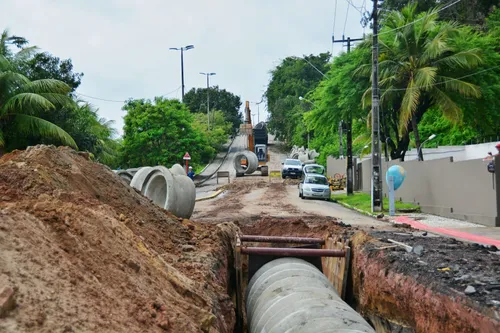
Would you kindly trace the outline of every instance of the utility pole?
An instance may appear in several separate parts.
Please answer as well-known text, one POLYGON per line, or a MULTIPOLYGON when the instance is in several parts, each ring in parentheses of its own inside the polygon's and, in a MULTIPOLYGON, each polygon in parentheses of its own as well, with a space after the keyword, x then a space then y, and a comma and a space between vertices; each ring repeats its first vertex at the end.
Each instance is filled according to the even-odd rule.
POLYGON ((339 123, 339 140, 340 138, 339 147, 339 158, 342 159, 344 158, 343 153, 343 131, 344 123, 342 119, 339 123))
MULTIPOLYGON (((346 175, 347 173, 346 185, 347 195, 353 195, 353 165, 352 142, 352 110, 349 114, 348 119, 346 124, 347 140, 346 155, 347 153, 347 170, 346 175)), ((351 46, 351 42, 360 41, 364 38, 356 38, 352 39, 349 37, 345 40, 344 34, 340 40, 335 40, 333 35, 332 38, 332 43, 347 43, 347 51, 349 54, 351 46)), ((342 142, 341 145, 342 148, 342 142)))
POLYGON ((208 73, 200 72, 201 75, 205 75, 206 76, 207 84, 207 130, 210 130, 210 109, 209 88, 209 77, 213 75, 216 75, 216 73, 212 73, 206 72, 208 73))
POLYGON ((382 211, 383 207, 381 167, 380 131, 379 104, 378 71, 378 0, 373 0, 373 10, 372 14, 373 24, 373 34, 372 57, 372 159, 372 187, 371 191, 372 203, 372 212, 378 212, 382 211))

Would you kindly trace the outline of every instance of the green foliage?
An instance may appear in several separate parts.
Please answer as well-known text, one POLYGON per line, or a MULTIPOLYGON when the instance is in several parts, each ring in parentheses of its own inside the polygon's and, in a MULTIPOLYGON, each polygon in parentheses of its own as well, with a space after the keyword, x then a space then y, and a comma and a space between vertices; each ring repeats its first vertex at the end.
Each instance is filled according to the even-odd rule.
POLYGON ((73 73, 73 65, 71 59, 59 60, 61 59, 46 52, 42 53, 38 53, 28 60, 19 64, 19 71, 31 80, 35 80, 47 78, 56 79, 65 83, 71 87, 71 91, 74 92, 80 85, 83 73, 73 73))
MULTIPOLYGON (((232 124, 233 132, 238 129, 242 121, 242 117, 239 111, 242 104, 240 97, 224 89, 220 89, 217 85, 208 89, 209 95, 211 112, 214 110, 220 110, 224 115, 226 121, 232 124)), ((192 113, 207 113, 207 88, 193 88, 184 95, 183 101, 192 113)))
MULTIPOLYGON (((470 103, 481 96, 481 88, 463 75, 471 73, 484 63, 484 58, 480 49, 471 43, 464 42, 482 37, 467 27, 462 27, 453 23, 437 21, 437 9, 417 14, 417 4, 405 6, 400 12, 392 11, 385 16, 381 32, 380 41, 379 85, 382 90, 381 105, 385 114, 382 120, 382 135, 390 137, 391 157, 403 159, 410 143, 409 131, 413 132, 416 146, 420 146, 420 138, 418 130, 418 124, 426 111, 433 107, 441 112, 445 118, 458 125, 462 124, 464 117, 464 106, 460 101, 470 103)), ((366 69, 371 66, 367 64, 358 71, 359 75, 367 76, 366 69)), ((365 94, 371 94, 370 87, 365 94)))
POLYGON ((68 95, 70 88, 64 83, 60 81, 51 79, 43 79, 34 81, 30 81, 27 77, 17 72, 17 68, 4 56, 0 54, 0 154, 7 147, 14 147, 19 145, 13 140, 17 137, 33 135, 53 140, 57 142, 77 148, 75 141, 68 133, 58 126, 40 117, 41 113, 74 104, 68 95))
POLYGON ((225 143, 226 145, 228 138, 232 131, 232 124, 226 121, 224 115, 222 111, 213 111, 211 115, 210 132, 207 128, 207 115, 203 113, 198 113, 194 114, 193 128, 200 132, 204 134, 207 139, 208 145, 212 148, 214 153, 220 150, 225 143))
MULTIPOLYGON (((447 8, 440 13, 440 20, 447 21, 455 21, 460 23, 474 26, 479 25, 483 25, 487 16, 494 7, 500 5, 500 1, 496 0, 461 0, 461 1, 447 8)), ((431 0, 420 0, 414 2, 417 6, 417 13, 428 11, 438 6, 442 7, 453 2, 449 1, 431 0)), ((411 1, 405 0, 384 0, 381 7, 387 10, 395 10, 400 11, 411 1)), ((382 16, 385 14, 382 11, 382 16)))
POLYGON ((268 126, 269 130, 276 135, 276 139, 284 141, 289 144, 303 142, 303 135, 294 138, 295 131, 303 122, 302 114, 310 107, 304 106, 299 99, 300 96, 306 97, 307 93, 315 88, 324 77, 310 64, 315 66, 318 70, 324 73, 330 69, 329 60, 331 55, 328 53, 323 53, 317 56, 313 55, 304 57, 306 60, 293 57, 289 57, 283 60, 280 65, 271 71, 271 80, 265 94, 270 115, 268 126))
POLYGON ((193 126, 193 116, 189 111, 186 106, 177 100, 172 100, 156 97, 153 101, 141 99, 137 100, 129 100, 123 108, 127 113, 124 119, 125 123, 123 141, 123 167, 133 167, 163 165, 169 167, 174 164, 183 162, 182 157, 188 151, 192 158, 191 163, 195 166, 201 162, 204 154, 209 154, 213 151, 206 151, 208 146, 206 137, 193 126))

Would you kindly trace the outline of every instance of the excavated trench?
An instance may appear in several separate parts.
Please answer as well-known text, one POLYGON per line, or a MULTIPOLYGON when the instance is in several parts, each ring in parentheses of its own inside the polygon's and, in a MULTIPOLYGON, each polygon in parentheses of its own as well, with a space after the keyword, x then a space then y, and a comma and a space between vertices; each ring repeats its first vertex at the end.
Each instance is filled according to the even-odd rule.
MULTIPOLYGON (((240 226, 241 233, 251 235, 343 238, 350 247, 350 258, 346 275, 344 301, 370 324, 375 332, 500 332, 499 300, 500 296, 500 256, 495 249, 459 242, 453 239, 419 235, 415 230, 363 231, 336 222, 331 218, 320 221, 316 218, 300 219, 264 217, 251 223, 240 226), (396 240, 419 250, 415 252, 409 252, 403 247, 391 243, 387 239, 396 240), (468 286, 474 286, 475 293, 465 292, 468 286)), ((248 256, 242 256, 243 277, 242 296, 249 295, 248 283, 256 273, 254 267, 249 268, 248 256)), ((240 319, 237 314, 234 332, 256 332, 255 328, 249 331, 246 311, 240 319)), ((285 313, 293 312, 306 303, 297 296, 288 296, 292 303, 284 303, 289 310, 279 310, 285 313)), ((236 303, 236 278, 234 268, 230 273, 228 292, 236 303)), ((273 316, 264 310, 253 310, 260 316, 273 316)), ((259 301, 257 309, 269 302, 273 304, 274 300, 259 301)), ((265 243, 269 247, 283 247, 283 244, 265 243)), ((335 311, 325 310, 326 317, 335 315, 335 311)), ((326 318, 326 322, 334 326, 335 318, 326 318)), ((313 305, 323 304, 321 300, 313 299, 313 305)), ((323 274, 329 275, 323 260, 323 274)), ((325 287, 325 294, 331 293, 333 288, 325 287)), ((321 292, 315 289, 315 293, 322 299, 321 292)), ((306 272, 308 276, 315 276, 315 272, 306 272)), ((299 289, 298 293, 304 293, 306 288, 299 289)), ((369 332, 369 328, 358 332, 369 332)), ((264 260, 262 267, 270 260, 264 260)), ((233 252, 229 260, 234 260, 233 252)))

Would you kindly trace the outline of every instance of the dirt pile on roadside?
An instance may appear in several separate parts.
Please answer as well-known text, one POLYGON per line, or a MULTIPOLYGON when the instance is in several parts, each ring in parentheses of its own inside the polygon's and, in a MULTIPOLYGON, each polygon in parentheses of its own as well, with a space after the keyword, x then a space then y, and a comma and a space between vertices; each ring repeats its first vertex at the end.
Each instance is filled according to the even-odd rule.
POLYGON ((45 146, 37 146, 3 156, 0 160, 0 285, 0 289, 7 286, 13 289, 17 306, 0 323, 0 332, 74 332, 78 331, 107 332, 232 332, 235 320, 232 303, 228 291, 231 241, 237 229, 233 224, 205 225, 178 219, 155 205, 128 186, 107 167, 92 162, 70 149, 45 146))
POLYGON ((281 236, 321 237, 325 237, 325 235, 348 235, 353 231, 352 228, 346 227, 340 222, 333 218, 317 216, 303 216, 295 218, 285 218, 267 217, 265 216, 250 224, 241 224, 240 226, 242 233, 252 235, 281 236))

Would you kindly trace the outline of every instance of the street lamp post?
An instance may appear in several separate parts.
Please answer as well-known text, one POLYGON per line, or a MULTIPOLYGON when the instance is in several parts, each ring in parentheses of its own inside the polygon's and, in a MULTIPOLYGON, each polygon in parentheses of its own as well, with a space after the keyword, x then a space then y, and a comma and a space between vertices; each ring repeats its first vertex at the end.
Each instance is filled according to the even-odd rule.
POLYGON ((201 75, 205 75, 206 76, 207 84, 207 129, 210 130, 210 115, 209 96, 209 85, 210 87, 209 81, 209 77, 217 74, 212 72, 203 73, 205 72, 200 72, 201 75))
MULTIPOLYGON (((309 150, 310 146, 310 134, 308 128, 307 130, 307 147, 309 150)), ((314 106, 316 105, 312 102, 306 99, 301 96, 299 96, 299 100, 302 101, 303 101, 303 100, 308 102, 312 105, 314 106)))
POLYGON ((427 141, 433 140, 436 136, 437 135, 434 134, 430 135, 428 139, 427 139, 421 144, 417 150, 417 157, 418 161, 423 161, 423 154, 422 149, 424 145, 427 141), (420 157, 421 155, 422 152, 422 158, 420 157))
POLYGON ((181 80, 182 96, 182 100, 183 102, 185 88, 184 81, 184 74, 183 55, 184 51, 186 51, 194 48, 194 45, 188 45, 183 47, 177 48, 168 48, 171 50, 181 51, 181 80))

